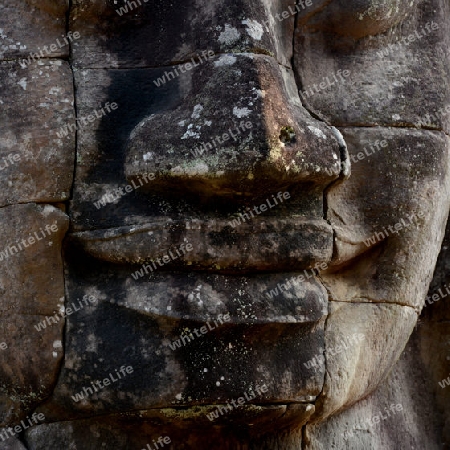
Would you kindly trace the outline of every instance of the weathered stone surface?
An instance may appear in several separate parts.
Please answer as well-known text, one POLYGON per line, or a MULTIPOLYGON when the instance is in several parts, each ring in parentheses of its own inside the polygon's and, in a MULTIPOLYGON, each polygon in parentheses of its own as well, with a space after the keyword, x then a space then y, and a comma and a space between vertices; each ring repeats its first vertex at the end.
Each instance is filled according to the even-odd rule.
MULTIPOLYGON (((16 0, 12 2, 2 0, 0 4, 0 59, 11 59, 19 57, 27 57, 31 52, 37 53, 47 45, 57 44, 57 38, 63 43, 62 37, 66 30, 66 17, 68 6, 68 0, 16 0)), ((52 57, 59 56, 68 56, 68 46, 59 48, 55 51, 49 50, 52 57)))
POLYGON ((153 172, 157 177, 146 185, 153 190, 160 185, 164 188, 175 185, 182 191, 196 191, 228 195, 244 195, 256 197, 267 193, 268 188, 275 189, 301 182, 328 184, 339 176, 341 169, 339 144, 331 129, 313 118, 302 108, 296 92, 293 73, 279 67, 273 59, 265 56, 222 55, 212 63, 203 65, 193 75, 191 88, 186 93, 183 103, 172 109, 150 115, 135 127, 130 136, 125 165, 125 172, 129 181, 153 172), (231 131, 239 136, 232 140, 231 136, 214 151, 216 140, 231 131), (219 88, 227 90, 227 95, 210 102, 219 88), (204 150, 201 144, 210 146, 200 157, 192 155, 191 151, 204 150))
POLYGON ((292 282, 291 288, 273 299, 268 298, 267 292, 281 282, 288 282, 285 276, 276 275, 240 277, 193 274, 156 274, 149 279, 134 280, 126 270, 101 271, 94 260, 88 265, 86 260, 82 267, 77 264, 71 268, 68 289, 68 303, 89 294, 99 299, 97 304, 86 306, 68 318, 65 361, 55 393, 42 411, 48 417, 61 420, 88 413, 109 413, 127 410, 224 404, 248 393, 265 384, 268 391, 245 403, 268 405, 275 403, 309 403, 321 392, 323 379, 323 364, 308 368, 302 364, 323 351, 323 321, 327 312, 325 291, 314 278, 302 283, 292 282), (131 366, 134 370, 111 388, 107 388, 80 401, 74 401, 73 397, 96 379, 102 380, 121 366, 131 366), (286 357, 292 354, 299 354, 295 360, 286 357), (286 384, 277 382, 279 378, 289 380, 286 384), (188 338, 174 344, 184 334, 188 338), (207 326, 201 333, 197 331, 203 326, 207 326))
MULTIPOLYGON (((0 442, 0 449, 3 450, 28 450, 17 438, 9 437, 10 438, 4 441, 5 442, 0 442)), ((0 429, 0 433, 4 433, 4 430, 0 429)))
POLYGON ((334 299, 341 301, 367 301, 386 302, 412 306, 419 311, 424 301, 444 232, 444 226, 449 207, 449 178, 448 137, 438 132, 412 130, 407 133, 394 128, 342 128, 342 132, 348 145, 352 168, 352 175, 348 180, 331 188, 327 196, 327 217, 336 233, 334 266, 343 267, 338 276, 331 275, 324 278, 332 293, 334 299), (365 280, 364 284, 358 283, 361 278, 365 280), (385 148, 379 144, 384 140, 385 148), (438 191, 443 194, 435 196, 438 191))
POLYGON ((96 450, 102 446, 118 448, 141 449, 155 448, 155 444, 160 437, 170 439, 172 445, 163 447, 172 449, 187 450, 217 448, 218 445, 225 450, 243 449, 248 450, 297 450, 301 444, 301 430, 281 434, 279 429, 274 432, 272 425, 266 423, 268 434, 248 440, 252 433, 242 427, 237 434, 227 427, 211 426, 207 427, 203 424, 200 434, 197 428, 193 429, 190 421, 186 421, 186 425, 176 428, 167 424, 167 420, 174 421, 176 414, 168 410, 161 413, 155 411, 143 411, 125 416, 114 416, 48 424, 34 427, 27 431, 25 439, 29 450, 46 450, 50 448, 81 448, 85 450, 96 450))
POLYGON ((308 425, 305 431, 305 450, 326 450, 334 448, 339 449, 357 450, 369 448, 374 450, 389 449, 424 449, 435 450, 446 448, 440 434, 440 419, 434 406, 435 400, 433 384, 428 375, 426 365, 420 355, 420 325, 419 330, 414 333, 400 359, 396 364, 389 376, 376 391, 353 406, 321 423, 308 425))
POLYGON ((78 117, 86 117, 108 103, 117 103, 117 108, 83 126, 78 135, 77 170, 71 211, 75 230, 145 224, 151 216, 179 218, 228 217, 248 207, 253 208, 281 191, 290 191, 289 212, 283 203, 275 214, 292 214, 323 218, 323 188, 338 177, 341 170, 341 150, 338 132, 310 117, 300 105, 292 73, 273 64, 268 57, 223 55, 210 63, 205 64, 159 87, 152 83, 164 74, 162 69, 122 70, 81 70, 75 71, 78 117), (225 143, 196 157, 192 154, 201 143, 208 144, 231 130, 236 135, 235 127, 250 122, 251 128, 240 130, 236 139, 239 145, 225 143), (235 102, 226 97, 212 103, 210 99, 225 88, 225 82, 235 102), (202 129, 197 139, 188 133, 191 125, 202 129), (295 133, 295 142, 283 143, 281 139, 288 139, 290 125, 295 133), (150 126, 145 118, 153 117, 159 125, 150 126), (156 178, 143 178, 154 170, 156 178), (134 136, 127 150, 130 134, 134 136), (121 187, 123 194, 114 194, 121 187), (129 185, 131 192, 123 190, 129 185))
POLYGON ((450 110, 447 106, 450 97, 449 66, 447 57, 443 57, 448 47, 448 26, 445 19, 447 6, 444 1, 410 3, 394 1, 382 2, 332 2, 325 8, 317 8, 316 14, 308 14, 300 18, 296 32, 294 66, 301 83, 301 91, 309 92, 301 97, 307 108, 336 126, 370 126, 377 125, 417 127, 430 128, 450 130, 450 110), (414 42, 409 42, 409 36, 417 37, 414 42), (342 75, 346 69, 351 72, 349 76, 342 75), (367 12, 361 21, 358 17, 367 12), (360 23, 358 27, 348 25, 360 23), (390 10, 390 18, 385 18, 390 10), (320 82, 328 85, 321 87, 320 82), (373 11, 369 11, 372 3, 373 11))
POLYGON ((326 322, 325 339, 326 374, 324 388, 316 404, 316 418, 320 421, 338 411, 347 408, 373 391, 386 377, 392 367, 398 359, 409 338, 417 319, 417 314, 412 308, 403 306, 358 303, 330 302, 330 312, 326 322), (355 335, 362 335, 364 339, 350 338, 355 335))
POLYGON ((326 1, 314 1, 314 4, 307 8, 300 10, 298 16, 298 24, 312 34, 316 32, 328 33, 340 36, 350 37, 356 40, 368 36, 374 36, 387 31, 406 19, 410 14, 414 14, 418 2, 417 0, 407 3, 397 0, 374 1, 370 0, 339 0, 330 2, 325 6, 326 1))
POLYGON ((45 413, 48 423, 31 428, 20 438, 28 448, 138 449, 164 432, 174 440, 168 449, 287 450, 330 448, 437 448, 449 439, 448 414, 447 305, 427 304, 415 345, 388 378, 417 320, 440 247, 449 208, 449 120, 449 15, 447 1, 339 0, 204 2, 74 0, 63 28, 59 19, 68 3, 26 8, 31 2, 5 7, 8 19, 0 18, 2 107, 0 153, 26 145, 37 163, 1 169, 0 221, 4 235, 13 238, 53 215, 60 224, 52 245, 33 255, 28 247, 11 256, 0 250, 0 258, 9 264, 0 277, 1 309, 5 324, 6 349, 0 340, 0 426, 13 426, 34 408, 45 413), (12 20, 29 35, 52 17, 56 18, 34 43, 38 46, 61 28, 79 32, 81 38, 72 44, 68 62, 42 60, 22 69, 29 48, 21 48, 12 20), (396 401, 404 403, 408 418, 396 416, 386 429, 366 427, 368 417, 396 401), (246 211, 287 190, 289 201, 236 225, 246 211), (53 203, 70 214, 72 227, 61 257, 61 241, 67 225, 65 214, 51 206, 32 203, 53 203), (188 240, 196 247, 185 257, 162 256, 188 240), (69 316, 62 339, 62 318, 52 325, 44 316, 58 313, 69 316), (344 441, 341 434, 356 424, 355 441, 344 441), (229 131, 242 123, 251 125, 234 139, 229 131), (369 146, 386 138, 387 146, 374 150, 369 146), (203 148, 220 136, 224 144, 203 148), (34 325, 44 320, 49 324, 39 332, 34 325), (230 407, 241 396, 245 404, 230 407), (268 391, 253 395, 264 384, 268 391), (62 259, 66 294, 64 306, 62 259))
POLYGON ((120 263, 139 263, 155 261, 154 266, 150 265, 148 270, 155 270, 165 264, 171 268, 223 270, 270 270, 274 268, 289 270, 319 267, 322 262, 325 268, 332 257, 333 243, 333 235, 331 227, 323 220, 307 222, 303 219, 292 219, 254 218, 247 212, 246 217, 237 216, 234 223, 230 221, 165 221, 159 220, 146 226, 133 226, 114 229, 80 232, 72 235, 87 253, 104 261, 120 263), (235 257, 239 251, 240 258, 235 257))
POLYGON ((421 325, 418 329, 419 341, 418 350, 424 365, 426 375, 434 390, 435 406, 435 414, 439 414, 442 421, 442 434, 441 441, 446 450, 450 447, 450 326, 450 278, 449 274, 450 260, 450 222, 448 222, 441 252, 436 267, 435 273, 422 312, 421 325))
POLYGON ((2 187, 0 191, 0 206, 16 203, 31 202, 56 202, 68 200, 73 176, 73 166, 75 146, 75 132, 69 133, 66 138, 57 136, 60 128, 73 121, 74 114, 73 99, 73 87, 71 71, 67 63, 60 60, 51 61, 41 60, 22 70, 14 61, 0 62, 0 183, 2 187), (33 116, 29 117, 32 110, 33 116))
POLYGON ((0 396, 0 421, 2 425, 14 423, 26 412, 46 398, 50 393, 56 378, 63 354, 62 341, 62 333, 64 322, 61 320, 39 331, 35 327, 49 315, 54 315, 63 307, 64 297, 64 285, 61 254, 61 243, 68 226, 68 218, 64 213, 50 205, 27 204, 0 208, 0 221, 2 225, 0 231, 2 246, 0 280, 1 297, 0 304, 0 319, 2 323, 2 335, 0 340, 8 346, 5 350, 0 350, 0 377, 1 381, 0 396))
POLYGON ((81 38, 73 43, 74 63, 77 68, 130 67, 166 66, 183 61, 188 61, 194 56, 210 49, 216 53, 235 52, 261 53, 275 56, 283 64, 289 67, 292 54, 292 36, 295 16, 292 12, 294 2, 290 0, 263 1, 250 3, 242 0, 226 5, 216 0, 209 2, 207 6, 202 2, 191 0, 182 3, 152 2, 135 2, 136 8, 128 8, 128 12, 121 15, 115 11, 129 3, 122 0, 116 2, 95 0, 88 3, 78 0, 73 3, 71 14, 70 29, 80 32, 81 38), (283 11, 289 11, 289 17, 281 21, 272 16, 283 11))

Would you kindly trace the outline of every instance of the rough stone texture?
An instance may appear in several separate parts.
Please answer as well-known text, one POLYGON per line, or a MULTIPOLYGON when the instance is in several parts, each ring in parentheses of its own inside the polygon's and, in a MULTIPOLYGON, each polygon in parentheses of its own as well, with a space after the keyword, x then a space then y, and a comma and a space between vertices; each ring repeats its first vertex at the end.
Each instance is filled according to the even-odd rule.
POLYGON ((61 60, 48 61, 43 59, 23 69, 17 66, 17 61, 0 62, 0 184, 6 188, 0 189, 0 206, 17 203, 30 202, 61 202, 69 198, 73 175, 75 132, 70 133, 62 139, 57 134, 61 128, 72 122, 74 117, 72 76, 68 63, 61 60), (34 113, 31 117, 30 110, 34 113))
MULTIPOLYGON (((8 239, 23 237, 37 224, 54 216, 60 225, 50 247, 23 250, 9 258, 0 277, 0 309, 6 337, 15 345, 0 351, 1 426, 12 426, 34 410, 44 412, 47 419, 4 445, 23 445, 30 449, 138 449, 164 433, 172 438, 171 449, 265 450, 441 448, 450 442, 449 420, 450 386, 439 386, 448 376, 448 301, 426 306, 413 340, 407 343, 422 308, 444 234, 450 201, 449 142, 449 13, 447 1, 349 0, 298 2, 296 17, 293 0, 146 2, 121 15, 114 10, 133 5, 121 0, 77 0, 68 2, 42 3, 20 0, 11 5, 0 4, 0 102, 0 160, 23 147, 32 158, 0 171, 0 232, 8 239), (67 29, 80 32, 80 39, 52 57, 22 70, 21 63, 31 49, 49 44, 67 29), (290 199, 234 228, 231 222, 284 190, 290 192, 290 199), (395 401, 404 405, 406 412, 377 427, 367 427, 367 418, 395 401), (210 421, 211 413, 265 383, 268 391, 210 421), (151 260, 192 240, 193 252, 151 268, 151 260), (252 126, 213 150, 198 149, 243 122, 252 126), (86 389, 127 365, 134 371, 98 391, 86 389), (38 333, 33 324, 64 308, 69 317, 38 333), (228 313, 230 320, 207 333, 191 334, 228 313), (427 35, 399 45, 399 40, 417 32, 427 35), (355 426, 355 437, 345 442, 341 434, 355 426), (191 333, 186 345, 172 345, 184 333, 191 333), (61 246, 67 226, 66 209, 72 222, 68 237, 61 246), (372 144, 385 139, 389 144, 373 152, 372 144), (86 295, 95 300, 75 309, 86 295), (67 138, 55 135, 66 124, 67 138), (86 398, 76 402, 72 397, 84 391, 86 398), (401 221, 416 216, 408 227, 401 221)), ((431 294, 446 280, 449 266, 445 243, 431 294)))
POLYGON ((420 127, 419 123, 424 122, 423 127, 450 130, 450 110, 446 109, 450 98, 449 83, 449 67, 447 53, 449 38, 447 20, 447 6, 444 0, 431 1, 408 2, 408 6, 392 9, 391 18, 384 22, 376 16, 385 12, 389 5, 401 2, 394 0, 387 2, 351 2, 329 2, 333 6, 322 9, 318 6, 316 14, 301 16, 296 31, 294 65, 302 91, 308 91, 310 95, 303 95, 302 100, 309 110, 336 126, 371 126, 378 125, 420 127), (338 36, 331 31, 336 25, 343 31, 356 32, 356 36, 338 36), (361 22, 357 17, 363 9, 367 12, 371 3, 376 7, 373 15, 366 14, 361 22), (370 27, 363 25, 365 21, 370 21, 376 28, 391 26, 387 31, 382 29, 372 35, 370 27), (416 34, 416 30, 422 37, 413 42, 401 43, 401 38, 416 34), (349 22, 360 21, 365 37, 360 36, 359 28, 349 27, 349 22), (319 85, 327 76, 332 83, 332 87, 321 89, 319 85), (406 9, 409 15, 395 26, 391 25, 404 15, 406 9), (339 69, 341 74, 346 70, 352 72, 346 77, 338 74, 339 69), (431 29, 432 21, 439 27, 435 30, 431 29), (428 22, 431 33, 424 28, 428 22), (315 83, 318 87, 318 91, 313 87, 315 83), (314 89, 312 95, 308 88, 314 89), (345 20, 340 18, 345 13, 345 20))
POLYGON ((441 419, 435 410, 435 391, 433 383, 427 373, 427 364, 420 355, 420 343, 421 325, 419 329, 414 333, 401 357, 388 377, 374 393, 343 412, 331 417, 327 421, 314 425, 307 425, 304 446, 305 450, 317 450, 340 449, 357 450, 369 448, 392 449, 419 449, 436 450, 444 448, 441 432, 441 419), (401 405, 401 409, 390 409, 391 405, 401 405), (378 419, 373 420, 375 416, 379 416, 379 423, 375 423, 378 419))
MULTIPOLYGON (((22 442, 15 438, 11 437, 9 439, 4 441, 5 442, 0 442, 0 449, 3 450, 28 450, 22 443, 22 442)), ((1 430, 0 432, 2 432, 5 430, 1 430)))
POLYGON ((173 109, 151 115, 143 120, 131 134, 124 171, 130 181, 150 172, 156 174, 156 180, 148 182, 148 188, 153 190, 158 184, 166 188, 175 185, 182 191, 205 191, 209 193, 259 196, 266 192, 269 186, 272 190, 302 182, 329 183, 338 177, 341 170, 339 144, 331 129, 311 118, 301 106, 295 91, 295 83, 293 73, 280 68, 271 58, 264 56, 243 56, 223 55, 209 64, 205 64, 191 76, 192 87, 187 89, 182 104, 173 109), (240 133, 235 142, 229 138, 217 152, 208 149, 200 158, 195 158, 190 151, 203 143, 210 143, 230 130, 238 129, 240 123, 250 123, 251 129, 240 133), (211 101, 219 87, 228 91, 228 96, 211 101))
POLYGON ((1 299, 0 308, 0 319, 2 323, 2 340, 9 348, 0 351, 1 406, 0 419, 2 425, 15 424, 23 414, 48 396, 55 382, 62 356, 62 340, 63 320, 39 332, 34 327, 48 315, 53 315, 63 307, 64 295, 64 285, 61 252, 61 241, 68 227, 68 218, 63 212, 49 205, 26 204, 0 208, 2 254, 0 284, 1 299), (36 236, 35 243, 27 242, 28 248, 18 248, 18 242, 36 236), (15 246, 17 250, 12 249, 13 254, 4 255, 11 246, 15 246), (56 232, 45 230, 52 225, 56 225, 56 232))
POLYGON ((174 3, 144 2, 121 16, 116 11, 127 2, 123 0, 113 1, 94 0, 89 2, 75 0, 71 15, 70 28, 80 33, 82 37, 73 44, 74 63, 77 68, 130 67, 158 67, 189 60, 194 56, 209 50, 219 53, 245 52, 267 54, 274 56, 284 65, 289 66, 292 55, 292 35, 295 15, 291 15, 281 23, 273 18, 272 12, 285 11, 295 2, 289 0, 283 0, 252 2, 241 0, 228 4, 215 0, 206 4, 198 0, 189 0, 179 4, 174 3), (161 32, 172 38, 169 40, 161 39, 161 32), (150 41, 159 45, 147 45, 150 41))
MULTIPOLYGON (((281 191, 290 191, 289 203, 298 215, 323 218, 323 187, 338 177, 341 169, 341 158, 338 132, 310 117, 300 104, 292 72, 277 68, 267 57, 224 55, 159 87, 152 83, 165 73, 160 69, 122 70, 79 70, 75 72, 79 117, 85 117, 102 105, 115 102, 118 107, 102 118, 84 126, 79 134, 76 179, 72 204, 72 215, 76 229, 101 228, 148 223, 149 217, 198 218, 223 216, 227 217, 271 199, 281 191), (239 131, 238 146, 225 143, 196 157, 190 152, 203 143, 207 144, 231 130, 236 135, 236 127, 249 122, 252 128, 239 131), (99 208, 93 205, 115 191, 128 185, 133 187, 132 191, 99 208), (211 102, 210 98, 226 86, 234 97, 211 102), (286 127, 292 127, 294 141, 284 143, 280 139, 286 127), (147 182, 142 176, 155 172, 156 178, 147 182), (136 86, 136 91, 130 94, 130 86, 136 86), (190 133, 191 125, 198 133, 190 133), (147 122, 152 116, 155 125, 147 122), (127 149, 129 135, 133 137, 127 149)), ((277 214, 288 214, 284 204, 277 207, 277 214)))
POLYGON ((444 226, 449 207, 449 178, 450 170, 448 154, 449 139, 443 133, 411 130, 406 134, 403 130, 379 128, 367 128, 349 129, 341 129, 347 143, 352 163, 352 174, 349 179, 329 190, 327 216, 336 233, 336 251, 333 263, 338 267, 343 267, 338 276, 324 274, 324 280, 330 288, 333 298, 340 301, 368 301, 387 302, 408 305, 420 310, 432 277, 435 261, 444 233, 444 226), (373 147, 377 141, 386 140, 387 147, 373 147), (365 284, 358 284, 357 279, 365 279, 365 284), (443 196, 434 196, 434 192, 442 192, 443 196), (397 223, 401 223, 401 228, 395 229, 397 223), (356 158, 360 152, 364 159, 356 158), (369 156, 363 152, 367 149, 369 156))
POLYGON ((444 384, 443 380, 447 380, 450 375, 450 293, 450 279, 449 275, 450 259, 450 223, 448 223, 445 237, 434 275, 422 313, 422 322, 418 332, 420 340, 418 351, 426 369, 426 373, 433 387, 436 409, 440 412, 443 424, 442 438, 443 446, 446 450, 450 449, 450 386, 444 384))
MULTIPOLYGON (((57 39, 61 39, 66 30, 66 16, 69 4, 68 0, 19 0, 12 3, 5 0, 1 0, 0 5, 0 59, 11 59, 19 57, 27 57, 31 52, 36 53, 46 45, 57 44, 57 39)), ((52 57, 68 56, 69 50, 67 46, 59 48, 59 44, 57 51, 50 51, 52 57)))
POLYGON ((144 413, 139 417, 130 413, 127 417, 113 417, 106 421, 101 419, 80 420, 69 422, 61 422, 34 427, 26 432, 26 441, 28 450, 45 450, 49 448, 70 448, 88 450, 96 450, 103 447, 134 449, 148 448, 160 437, 170 437, 172 444, 162 447, 171 450, 190 450, 196 448, 203 448, 207 449, 220 447, 226 450, 298 450, 301 445, 301 431, 299 430, 287 434, 280 433, 268 424, 266 430, 271 433, 263 437, 253 438, 249 443, 249 434, 240 428, 238 433, 228 428, 220 429, 216 427, 207 433, 200 433, 189 426, 182 427, 178 429, 166 428, 159 418, 157 414, 153 413, 150 421, 143 422, 144 413))
POLYGON ((146 226, 123 227, 116 229, 81 232, 74 235, 81 247, 89 254, 104 261, 120 263, 142 263, 159 258, 161 262, 152 269, 160 267, 162 263, 170 264, 171 268, 227 270, 270 270, 275 264, 280 269, 290 270, 316 267, 329 262, 332 256, 333 242, 333 233, 331 227, 323 220, 314 222, 301 219, 291 219, 253 218, 248 213, 249 223, 245 223, 246 218, 239 224, 230 225, 231 221, 173 221, 169 220, 165 223, 152 223, 146 226), (236 252, 241 252, 241 259, 236 261, 236 252), (180 242, 185 243, 182 251, 179 246, 180 242), (185 250, 190 243, 190 251, 185 250), (165 254, 167 259, 160 259, 165 254))
POLYGON ((407 341, 417 320, 417 314, 412 308, 397 305, 361 304, 338 302, 331 302, 326 326, 325 339, 326 376, 323 390, 316 406, 316 416, 320 420, 344 408, 348 407, 375 389, 386 377, 393 365, 398 359, 407 341), (348 338, 355 335, 365 336, 362 340, 348 338), (376 373, 372 368, 376 359, 376 373), (367 355, 374 355, 370 359, 367 355))
POLYGON ((95 260, 82 268, 76 265, 76 258, 71 265, 68 289, 68 303, 87 294, 98 298, 98 303, 82 309, 68 318, 65 361, 59 382, 52 399, 42 410, 46 416, 59 420, 94 412, 118 412, 124 408, 128 410, 223 404, 242 396, 259 385, 266 384, 268 391, 249 403, 261 405, 279 403, 309 403, 321 392, 323 380, 323 363, 315 368, 307 368, 302 364, 323 351, 323 328, 327 307, 325 290, 314 278, 303 284, 293 282, 293 288, 271 301, 263 295, 278 283, 288 281, 284 275, 237 277, 210 275, 157 274, 135 281, 126 270, 99 271, 95 260), (77 403, 71 397, 95 380, 104 378, 122 365, 134 367, 133 373, 118 381, 115 389, 107 389, 77 403), (215 329, 197 337, 193 331, 208 323, 215 329), (184 332, 193 339, 177 348, 173 344, 184 332), (226 314, 230 315, 229 321, 217 321, 226 314), (286 358, 290 354, 299 354, 297 359, 286 358), (286 379, 286 384, 277 383, 279 379, 286 379))

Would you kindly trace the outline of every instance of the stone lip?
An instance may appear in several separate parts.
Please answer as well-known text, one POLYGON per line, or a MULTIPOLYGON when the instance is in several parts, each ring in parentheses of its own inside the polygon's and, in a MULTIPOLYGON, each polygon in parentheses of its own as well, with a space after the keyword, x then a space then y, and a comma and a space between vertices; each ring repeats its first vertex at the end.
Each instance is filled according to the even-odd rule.
MULTIPOLYGON (((181 320, 186 327, 193 329, 209 323, 210 327, 231 329, 233 325, 302 324, 319 322, 327 315, 328 296, 326 290, 312 273, 307 281, 300 275, 292 273, 284 274, 263 274, 246 277, 232 277, 214 274, 196 273, 194 274, 177 274, 165 279, 151 281, 145 280, 137 285, 135 291, 125 299, 116 301, 119 306, 151 316, 157 320, 164 327, 178 327, 181 320), (242 293, 238 300, 232 296, 225 295, 226 289, 242 293), (277 295, 268 296, 268 294, 278 287, 277 295), (280 289, 279 285, 285 285, 286 289, 280 289), (173 283, 172 279, 177 279, 177 285, 173 283), (241 289, 244 284, 245 294, 241 289), (228 314, 229 320, 223 318, 228 314)), ((174 331, 174 338, 179 339, 179 331, 174 331)))
POLYGON ((244 276, 232 276, 207 273, 162 272, 133 281, 125 265, 98 264, 94 259, 80 260, 78 253, 75 261, 69 258, 68 303, 102 285, 97 294, 98 302, 81 309, 66 318, 65 358, 59 379, 52 396, 45 406, 46 417, 59 420, 145 409, 184 408, 206 405, 225 404, 265 384, 269 390, 251 402, 268 405, 312 401, 310 397, 318 397, 323 387, 325 366, 308 367, 308 362, 324 350, 323 330, 329 307, 327 291, 315 276, 303 281, 295 274, 263 274, 244 276), (74 401, 73 396, 123 366, 132 366, 133 372, 110 386, 88 395, 84 401, 74 401), (266 294, 283 282, 288 287, 271 299, 266 294), (218 320, 229 313, 230 321, 218 320), (87 352, 86 342, 93 344, 87 352), (279 382, 288 378, 288 384, 279 382))
MULTIPOLYGON (((230 219, 188 220, 174 220, 167 218, 161 218, 148 224, 74 233, 70 236, 90 255, 108 262, 116 263, 147 264, 145 275, 161 270, 166 271, 175 268, 186 268, 190 270, 231 270, 270 271, 274 269, 291 271, 312 268, 317 263, 330 261, 332 256, 333 240, 332 227, 322 220, 306 220, 300 217, 279 218, 271 217, 259 217, 253 212, 253 219, 248 211, 246 216, 239 214, 230 219), (159 258, 160 264, 154 262, 159 258)), ((141 268, 136 273, 135 279, 145 276, 137 274, 141 268)))

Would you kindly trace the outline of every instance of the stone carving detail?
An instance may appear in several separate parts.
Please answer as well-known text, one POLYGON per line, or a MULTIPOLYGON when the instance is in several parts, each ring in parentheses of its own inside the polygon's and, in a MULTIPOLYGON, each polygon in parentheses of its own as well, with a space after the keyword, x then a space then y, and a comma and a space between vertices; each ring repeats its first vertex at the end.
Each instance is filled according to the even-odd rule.
POLYGON ((450 393, 447 296, 450 182, 449 12, 445 0, 386 1, 258 0, 169 2, 140 0, 15 1, 13 5, 0 1, 0 266, 0 448, 11 449, 221 449, 448 449, 450 442, 448 399, 450 393))

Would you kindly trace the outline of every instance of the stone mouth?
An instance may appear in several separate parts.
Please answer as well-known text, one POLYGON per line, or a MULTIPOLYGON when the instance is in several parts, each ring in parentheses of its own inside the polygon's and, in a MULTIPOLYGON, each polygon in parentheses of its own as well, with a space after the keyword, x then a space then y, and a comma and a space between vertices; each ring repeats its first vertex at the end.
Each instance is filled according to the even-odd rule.
POLYGON ((312 268, 321 263, 327 263, 331 260, 333 249, 333 232, 331 226, 322 219, 312 219, 292 216, 285 218, 252 216, 248 213, 239 215, 228 219, 212 219, 174 220, 170 218, 162 217, 146 224, 72 233, 70 238, 78 243, 88 255, 111 263, 148 265, 151 271, 177 269, 207 271, 229 270, 234 271, 292 271, 312 268))
MULTIPOLYGON (((301 275, 295 273, 265 274, 238 277, 225 275, 202 273, 178 274, 161 274, 153 278, 146 277, 135 284, 129 295, 114 301, 117 305, 152 317, 165 328, 170 327, 180 328, 174 335, 178 339, 182 333, 194 333, 194 329, 204 327, 207 333, 219 329, 230 330, 238 326, 281 324, 293 330, 300 326, 320 322, 328 313, 328 296, 326 290, 312 273, 305 280, 305 274, 301 275)), ((199 336, 192 334, 193 341, 200 342, 199 336)))
MULTIPOLYGON (((71 419, 76 420, 94 420, 99 422, 128 423, 132 420, 140 424, 156 423, 161 430, 168 426, 172 434, 177 431, 184 433, 187 426, 190 431, 195 430, 204 431, 205 427, 213 426, 218 427, 230 425, 238 425, 260 433, 264 433, 285 426, 301 426, 309 420, 316 410, 314 403, 317 397, 311 396, 309 402, 256 403, 247 403, 232 410, 227 407, 227 403, 219 404, 172 406, 124 411, 87 417, 85 412, 72 412, 71 419), (228 409, 227 414, 223 409, 223 414, 218 413, 218 418, 213 417, 220 406, 228 409)), ((41 410, 45 413, 48 423, 57 423, 62 420, 58 410, 48 409, 44 406, 41 410)))

